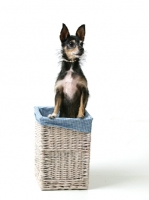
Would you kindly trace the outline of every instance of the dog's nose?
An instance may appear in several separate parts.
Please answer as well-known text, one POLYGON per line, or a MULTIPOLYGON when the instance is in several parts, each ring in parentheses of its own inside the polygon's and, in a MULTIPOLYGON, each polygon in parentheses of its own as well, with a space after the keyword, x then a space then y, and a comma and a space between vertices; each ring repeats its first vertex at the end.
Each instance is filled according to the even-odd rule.
POLYGON ((84 50, 82 46, 80 44, 79 46, 79 50, 82 51, 84 50))
POLYGON ((79 47, 80 50, 83 49, 83 48, 80 44, 79 47))
POLYGON ((79 50, 82 54, 84 50, 82 47, 81 48, 80 46, 79 50))

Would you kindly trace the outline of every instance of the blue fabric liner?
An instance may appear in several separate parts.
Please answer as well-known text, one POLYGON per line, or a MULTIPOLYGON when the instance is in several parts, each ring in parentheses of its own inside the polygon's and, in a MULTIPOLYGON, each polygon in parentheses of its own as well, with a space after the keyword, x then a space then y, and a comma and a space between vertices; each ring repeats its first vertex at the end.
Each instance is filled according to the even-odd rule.
POLYGON ((47 117, 48 115, 53 113, 54 107, 39 107, 35 106, 34 109, 34 114, 36 119, 39 123, 41 125, 51 126, 56 127, 60 127, 73 130, 80 132, 89 133, 91 133, 92 121, 93 119, 87 111, 85 111, 85 117, 81 119, 79 118, 67 118, 59 117, 59 114, 55 119, 51 119, 47 117))

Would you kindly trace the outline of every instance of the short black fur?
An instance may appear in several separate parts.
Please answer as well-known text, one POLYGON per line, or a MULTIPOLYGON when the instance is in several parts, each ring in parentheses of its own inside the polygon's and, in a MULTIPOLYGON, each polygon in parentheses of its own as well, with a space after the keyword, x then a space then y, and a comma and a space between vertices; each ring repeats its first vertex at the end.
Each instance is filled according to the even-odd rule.
POLYGON ((61 71, 60 71, 56 80, 55 87, 56 92, 55 99, 55 105, 54 112, 49 117, 54 119, 60 110, 60 117, 74 118, 79 117, 79 118, 83 118, 85 114, 85 110, 87 103, 89 95, 89 92, 87 84, 87 80, 81 68, 80 63, 80 59, 84 52, 83 44, 85 33, 85 25, 80 26, 77 30, 75 36, 70 35, 68 29, 64 23, 61 31, 60 36, 60 37, 62 49, 62 59, 61 71))

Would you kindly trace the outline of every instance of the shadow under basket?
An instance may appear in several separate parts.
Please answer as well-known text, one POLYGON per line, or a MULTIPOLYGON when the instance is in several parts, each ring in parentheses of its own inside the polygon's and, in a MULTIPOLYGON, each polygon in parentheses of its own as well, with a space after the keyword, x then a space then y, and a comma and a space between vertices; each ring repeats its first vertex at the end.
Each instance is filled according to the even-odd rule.
MULTIPOLYGON (((67 129, 67 128, 50 125, 44 125, 39 123, 41 122, 36 120, 35 125, 35 175, 39 184, 41 190, 70 190, 74 189, 79 190, 84 189, 88 189, 89 181, 89 171, 90 155, 90 151, 91 133, 80 132, 76 130, 67 129)), ((61 118, 61 122, 67 118, 61 118)), ((70 118, 66 120, 71 120, 70 118)))

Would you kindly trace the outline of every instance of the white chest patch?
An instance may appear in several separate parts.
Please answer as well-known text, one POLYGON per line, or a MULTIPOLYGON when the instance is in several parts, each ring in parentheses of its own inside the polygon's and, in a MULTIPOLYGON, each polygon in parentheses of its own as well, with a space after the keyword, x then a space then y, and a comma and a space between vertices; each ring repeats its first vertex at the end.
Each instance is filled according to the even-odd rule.
POLYGON ((79 76, 72 77, 72 76, 73 71, 71 67, 69 71, 67 71, 67 73, 64 79, 63 80, 59 80, 56 84, 55 86, 55 90, 60 87, 64 88, 63 89, 63 93, 66 94, 67 94, 67 96, 71 99, 72 99, 77 90, 77 84, 79 81, 79 76))
POLYGON ((72 75, 73 71, 71 67, 70 69, 67 73, 67 74, 63 80, 62 79, 63 92, 68 95, 70 99, 72 99, 74 95, 77 90, 77 86, 76 88, 77 82, 77 78, 73 78, 72 75))

